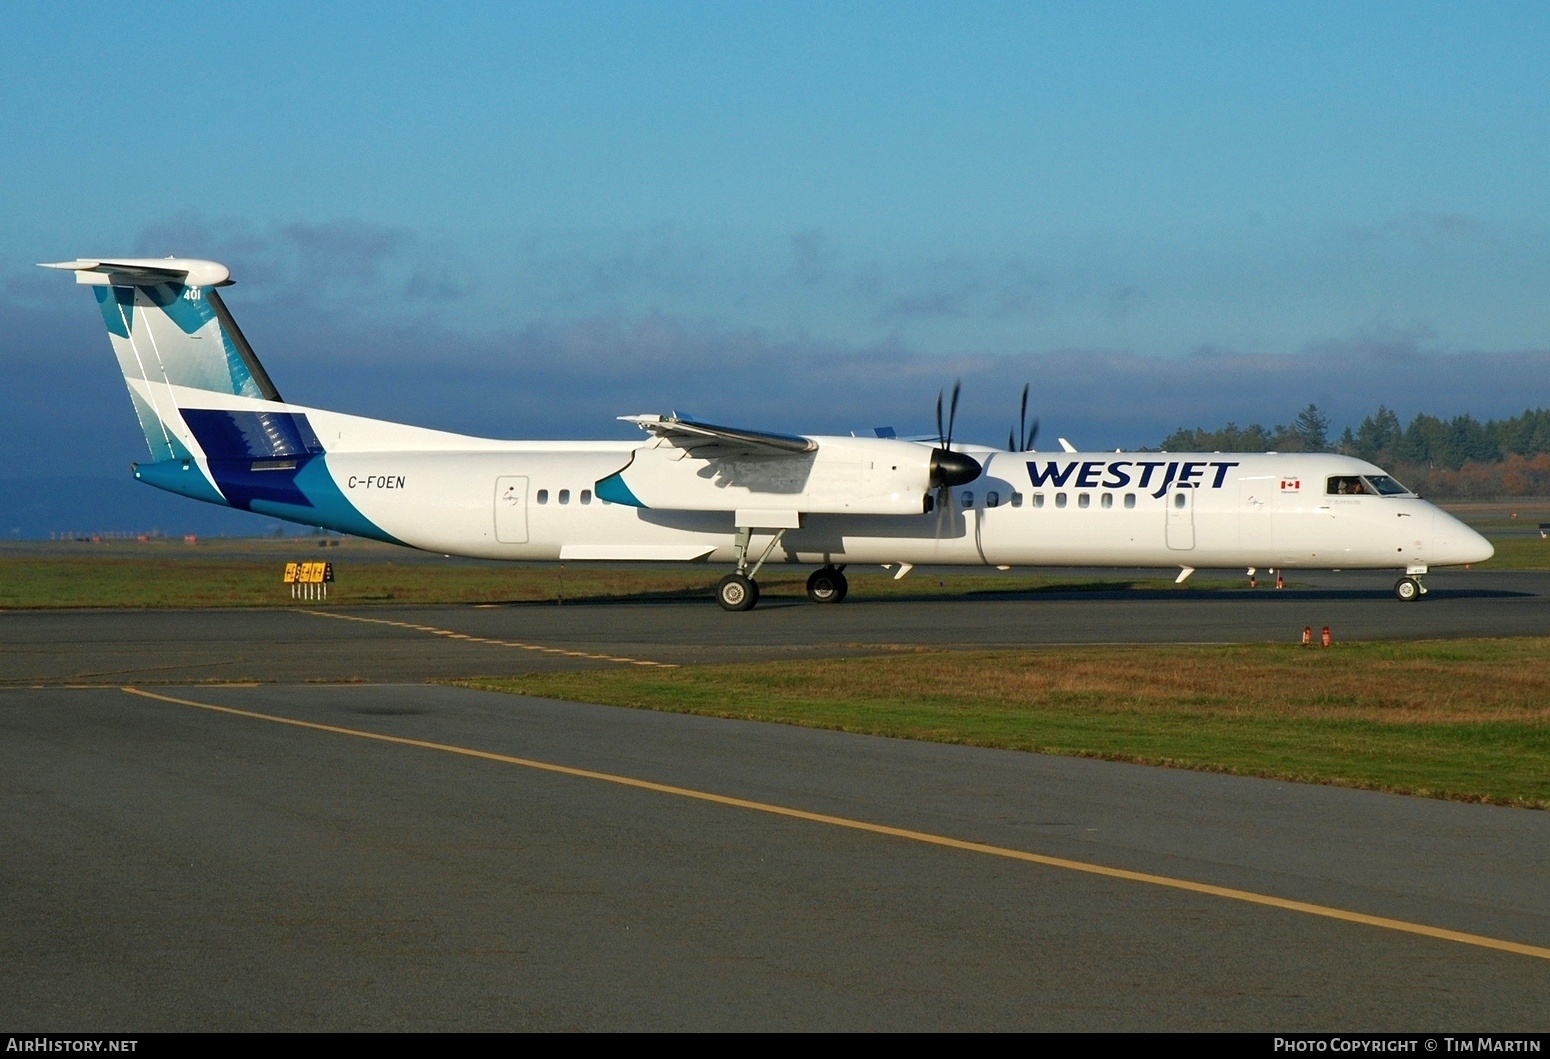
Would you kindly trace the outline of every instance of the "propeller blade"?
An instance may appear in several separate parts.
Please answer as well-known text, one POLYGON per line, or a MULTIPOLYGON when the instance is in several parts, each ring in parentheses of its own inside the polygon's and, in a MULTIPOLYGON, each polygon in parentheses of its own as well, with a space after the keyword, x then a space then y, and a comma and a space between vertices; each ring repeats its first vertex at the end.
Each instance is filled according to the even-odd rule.
POLYGON ((943 445, 943 449, 951 450, 951 443, 961 387, 961 380, 956 380, 952 394, 947 424, 947 431, 943 445))
POLYGON ((1020 451, 1015 434, 1009 430, 1007 451, 1012 452, 1020 451))
POLYGON ((1029 444, 1026 431, 1027 409, 1030 385, 1025 383, 1022 391, 1019 424, 1019 443, 1017 451, 1026 451, 1029 444))
MULTIPOLYGON (((944 392, 939 390, 936 407, 938 446, 932 450, 929 466, 929 477, 936 514, 936 535, 939 540, 945 532, 946 520, 954 515, 952 489, 956 486, 968 483, 979 477, 983 470, 979 461, 965 454, 952 452, 951 446, 961 388, 961 379, 955 381, 948 405, 944 430, 944 392)), ((1014 439, 1009 435, 1009 446, 1014 439)))
POLYGON ((1024 451, 1028 451, 1032 450, 1039 430, 1039 419, 1036 417, 1031 423, 1025 444, 1024 451))

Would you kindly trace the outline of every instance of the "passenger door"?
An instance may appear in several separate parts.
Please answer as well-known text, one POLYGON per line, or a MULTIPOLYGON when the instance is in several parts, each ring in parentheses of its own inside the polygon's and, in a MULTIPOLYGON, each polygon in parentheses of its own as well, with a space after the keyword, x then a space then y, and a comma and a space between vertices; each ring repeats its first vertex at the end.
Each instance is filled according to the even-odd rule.
POLYGON ((496 540, 501 543, 521 544, 528 542, 527 504, 528 477, 524 476, 501 476, 496 481, 494 502, 496 540))

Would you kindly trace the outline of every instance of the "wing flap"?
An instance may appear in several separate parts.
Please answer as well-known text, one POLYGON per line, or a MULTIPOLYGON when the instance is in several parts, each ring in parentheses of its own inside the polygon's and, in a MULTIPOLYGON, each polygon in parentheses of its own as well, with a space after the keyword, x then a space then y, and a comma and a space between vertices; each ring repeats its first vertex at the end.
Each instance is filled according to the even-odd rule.
POLYGON ((637 545, 567 544, 562 546, 560 556, 561 561, 667 561, 692 562, 704 560, 714 551, 714 546, 690 544, 686 545, 637 545))
POLYGON ((620 416, 620 420, 634 423, 639 427, 698 458, 712 459, 741 454, 776 455, 799 455, 815 452, 819 447, 816 441, 808 437, 715 425, 684 418, 674 414, 669 416, 651 415, 620 416))

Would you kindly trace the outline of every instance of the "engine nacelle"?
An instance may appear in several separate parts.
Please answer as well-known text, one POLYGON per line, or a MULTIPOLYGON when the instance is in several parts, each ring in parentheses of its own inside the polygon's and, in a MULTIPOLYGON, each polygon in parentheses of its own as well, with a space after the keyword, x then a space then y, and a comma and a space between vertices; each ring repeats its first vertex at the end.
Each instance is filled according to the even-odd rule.
POLYGON ((627 467, 597 483, 596 492, 601 499, 652 509, 707 511, 770 511, 835 514, 919 515, 925 507, 925 498, 934 488, 969 481, 979 475, 979 464, 970 457, 900 440, 846 437, 817 437, 814 452, 782 454, 738 454, 705 458, 663 440, 637 449, 627 467))

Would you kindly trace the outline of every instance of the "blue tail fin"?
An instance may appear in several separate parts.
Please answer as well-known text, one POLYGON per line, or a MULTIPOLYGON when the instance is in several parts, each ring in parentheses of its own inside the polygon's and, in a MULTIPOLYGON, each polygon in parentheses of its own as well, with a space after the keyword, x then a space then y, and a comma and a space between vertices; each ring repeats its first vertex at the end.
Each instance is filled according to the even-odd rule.
POLYGON ((92 286, 154 461, 189 458, 195 433, 179 409, 187 405, 190 390, 278 403, 281 397, 214 289, 231 283, 228 269, 217 263, 191 259, 159 259, 76 260, 43 266, 74 271, 78 283, 92 286))

